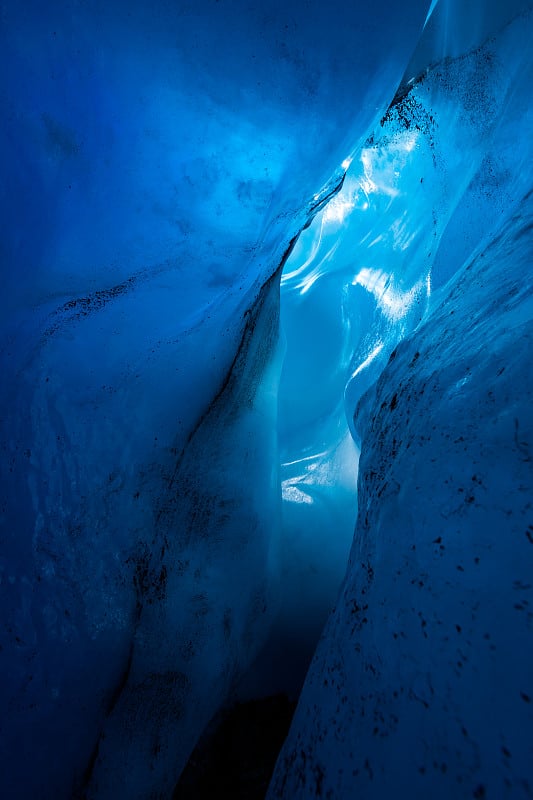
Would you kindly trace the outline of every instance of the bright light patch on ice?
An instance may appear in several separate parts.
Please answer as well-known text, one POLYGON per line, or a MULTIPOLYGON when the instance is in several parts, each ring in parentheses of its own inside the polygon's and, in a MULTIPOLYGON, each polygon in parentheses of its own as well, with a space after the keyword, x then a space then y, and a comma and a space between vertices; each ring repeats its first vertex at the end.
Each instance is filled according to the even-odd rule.
POLYGON ((418 137, 416 134, 410 134, 403 137, 401 144, 400 149, 407 153, 411 153, 414 149, 416 145, 418 137))
POLYGON ((320 260, 316 265, 310 274, 304 277, 297 287, 302 295, 309 291, 319 278, 326 274, 328 270, 326 266, 331 260, 339 246, 339 242, 337 240, 333 245, 320 260))
POLYGON ((424 26, 424 28, 427 24, 431 16, 439 1, 440 0, 432 0, 432 2, 425 21, 424 26))
POLYGON ((392 276, 384 271, 363 267, 352 281, 352 285, 360 285, 373 295, 380 310, 390 321, 397 321, 406 315, 414 303, 420 295, 421 291, 427 282, 426 278, 418 282, 407 291, 403 291, 392 283, 392 276))
POLYGON ((373 168, 371 155, 371 151, 367 149, 362 151, 361 160, 363 167, 363 176, 361 179, 361 187, 365 194, 368 196, 377 191, 378 188, 372 177, 373 172, 373 168))
POLYGON ((406 251, 416 238, 418 232, 415 228, 414 232, 409 226, 409 218, 407 210, 393 222, 390 228, 393 238, 393 246, 395 250, 406 251))
POLYGON ((299 488, 290 481, 284 481, 282 484, 282 499, 287 502, 308 504, 309 505, 313 505, 313 500, 311 496, 299 488))
POLYGON ((330 222, 342 224, 355 207, 355 203, 353 198, 338 195, 329 203, 325 210, 324 217, 324 222, 330 222))
POLYGON ((357 368, 352 374, 352 378, 354 378, 359 374, 374 361, 374 360, 380 353, 383 349, 384 345, 383 342, 379 342, 374 348, 368 356, 357 368))

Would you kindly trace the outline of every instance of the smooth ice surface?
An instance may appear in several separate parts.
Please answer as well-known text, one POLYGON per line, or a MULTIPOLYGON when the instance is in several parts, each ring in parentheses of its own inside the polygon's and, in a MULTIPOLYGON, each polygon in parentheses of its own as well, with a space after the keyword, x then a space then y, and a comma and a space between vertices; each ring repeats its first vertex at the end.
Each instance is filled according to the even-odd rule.
POLYGON ((278 334, 278 272, 297 235, 338 187, 346 168, 341 163, 387 109, 419 35, 427 12, 427 2, 359 4, 308 2, 105 2, 18 3, 3 3, 0 16, 2 119, 0 358, 1 536, 1 792, 8 797, 126 797, 167 796, 203 727, 262 644, 277 606, 279 572, 290 568, 292 542, 280 543, 281 496, 276 421, 281 352, 278 334))

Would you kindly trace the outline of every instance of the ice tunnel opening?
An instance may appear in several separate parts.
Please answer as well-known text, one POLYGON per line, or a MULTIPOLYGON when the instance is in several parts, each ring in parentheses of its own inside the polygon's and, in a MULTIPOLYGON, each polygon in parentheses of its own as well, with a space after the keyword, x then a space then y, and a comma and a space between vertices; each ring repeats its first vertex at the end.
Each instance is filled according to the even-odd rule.
MULTIPOLYGON (((205 729, 175 789, 174 800, 187 800, 215 792, 261 798, 265 796, 277 757, 288 732, 301 689, 324 625, 332 609, 346 568, 357 511, 357 468, 359 451, 349 430, 343 396, 350 348, 349 332, 342 306, 344 276, 324 274, 310 292, 294 292, 289 276, 306 271, 317 253, 315 225, 324 225, 324 213, 337 194, 336 188, 330 200, 300 235, 281 272, 280 299, 281 367, 277 391, 281 527, 278 553, 278 609, 265 644, 227 702, 205 729)), ((344 160, 342 170, 348 169, 350 159, 344 160)))
MULTIPOLYGON (((412 177, 408 169, 402 186, 399 175, 416 156, 416 136, 410 131, 379 147, 369 140, 359 151, 345 158, 340 167, 345 176, 329 199, 300 234, 284 266, 280 283, 280 326, 284 342, 283 364, 278 389, 278 434, 282 512, 280 560, 280 607, 267 641, 232 696, 231 701, 206 730, 178 788, 177 797, 185 798, 189 790, 207 777, 190 765, 216 759, 215 744, 221 733, 239 717, 247 725, 255 725, 254 708, 260 715, 266 708, 279 707, 269 732, 275 739, 288 725, 325 623, 333 607, 346 570, 357 514, 357 487, 360 433, 353 427, 353 407, 379 374, 398 341, 420 321, 426 308, 431 286, 424 262, 406 277, 402 273, 404 260, 393 253, 404 255, 410 242, 408 227, 417 218, 406 214, 412 177), (393 247, 387 233, 387 224, 393 229, 393 247), (389 273, 381 266, 389 258, 389 273)), ((247 737, 240 729, 236 737, 247 737)))
POLYGON ((377 144, 373 134, 339 166, 344 175, 335 193, 301 233, 282 271, 280 290, 280 324, 286 346, 278 393, 278 430, 282 500, 281 607, 269 639, 250 674, 256 675, 244 694, 286 692, 293 699, 297 697, 325 623, 333 607, 346 569, 357 516, 357 491, 360 433, 354 425, 353 412, 360 398, 376 380, 398 342, 423 319, 431 293, 430 267, 423 257, 410 266, 405 255, 418 237, 432 237, 433 229, 420 223, 427 210, 413 195, 413 174, 427 156, 414 125, 398 133, 395 115, 383 122, 387 132, 377 144))

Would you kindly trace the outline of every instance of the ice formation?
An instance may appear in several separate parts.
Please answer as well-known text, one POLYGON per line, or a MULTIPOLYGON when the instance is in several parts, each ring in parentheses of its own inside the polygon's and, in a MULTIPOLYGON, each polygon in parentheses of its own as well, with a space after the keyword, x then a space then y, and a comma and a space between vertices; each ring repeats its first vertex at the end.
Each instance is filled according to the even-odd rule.
MULTIPOLYGON (((282 751, 268 797, 384 798, 525 797, 532 796, 533 655, 531 597, 533 556, 531 440, 532 353, 530 105, 532 17, 508 9, 472 42, 405 81, 382 123, 369 137, 354 175, 317 221, 321 244, 304 271, 294 275, 297 290, 304 293, 332 269, 358 298, 346 297, 344 314, 362 315, 370 305, 370 324, 356 328, 352 377, 345 388, 347 411, 355 437, 362 437, 357 524, 345 581, 311 666, 289 737, 282 751), (341 233, 324 239, 328 219, 341 222, 347 208, 350 217, 341 233)), ((445 23, 437 14, 433 23, 460 40, 462 8, 445 23)))
POLYGON ((255 660, 246 692, 299 691, 305 665, 329 616, 270 788, 270 797, 505 797, 529 797, 533 792, 533 703, 531 457, 531 87, 532 4, 527 0, 380 1, 369 6, 343 2, 114 2, 41 4, 10 1, 2 5, 2 149, 0 503, 1 795, 11 798, 168 798, 199 736, 255 660))

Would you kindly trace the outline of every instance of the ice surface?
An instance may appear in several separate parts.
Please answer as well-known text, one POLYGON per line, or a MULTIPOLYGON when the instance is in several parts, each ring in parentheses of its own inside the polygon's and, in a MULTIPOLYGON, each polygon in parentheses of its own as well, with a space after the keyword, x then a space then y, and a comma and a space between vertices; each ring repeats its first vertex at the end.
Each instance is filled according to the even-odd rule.
POLYGON ((13 3, 2 4, 1 242, 0 355, 2 382, 0 415, 1 477, 1 794, 15 798, 168 794, 204 723, 220 707, 233 680, 246 667, 264 638, 277 601, 271 599, 282 565, 275 557, 281 510, 275 421, 279 364, 276 284, 266 290, 297 235, 341 182, 344 158, 386 110, 422 28, 427 2, 379 3, 370 9, 341 2, 168 2, 13 3))
MULTIPOLYGON (((531 3, 524 0, 356 3, 203 1, 17 3, 3 3, 0 17, 2 53, 0 370, 0 524, 1 794, 11 798, 167 798, 200 733, 268 639, 284 670, 271 680, 294 692, 305 664, 337 594, 359 514, 347 577, 308 678, 294 725, 274 778, 271 796, 422 796, 531 795, 531 585, 530 474, 531 172, 531 3), (360 446, 359 502, 355 494, 360 446)), ((268 691, 266 658, 253 690, 268 691)))
POLYGON ((532 785, 531 576, 533 561, 531 518, 531 346, 532 296, 530 110, 532 10, 493 3, 463 15, 463 7, 441 2, 429 22, 394 105, 351 164, 342 191, 316 220, 309 251, 321 241, 305 268, 285 281, 304 299, 337 273, 339 286, 351 287, 338 314, 351 321, 352 375, 346 387, 346 412, 361 446, 357 527, 345 581, 308 675, 289 737, 281 754, 268 797, 336 797, 529 797, 532 785), (411 69, 431 52, 437 56, 413 81, 411 69))
POLYGON ((498 4, 469 4, 467 10, 445 2, 437 6, 412 57, 392 107, 368 136, 362 148, 345 159, 346 176, 341 190, 300 237, 282 275, 282 326, 288 343, 280 387, 280 437, 284 507, 288 528, 286 539, 291 545, 288 616, 302 638, 315 620, 318 628, 333 603, 351 539, 356 509, 357 448, 346 449, 348 425, 357 444, 362 430, 352 422, 359 397, 375 382, 397 343, 413 329, 430 309, 432 295, 450 278, 487 234, 487 218, 496 224, 529 189, 528 145, 516 148, 517 130, 530 130, 528 98, 530 28, 524 23, 524 2, 505 7, 498 4))
POLYGON ((359 519, 345 583, 314 660, 268 797, 389 797, 528 797, 532 762, 531 577, 533 538, 531 524, 531 370, 526 367, 530 357, 533 296, 523 268, 531 262, 531 198, 529 194, 486 246, 468 261, 427 321, 397 349, 373 393, 362 400, 357 421, 365 429, 360 466, 359 519))

